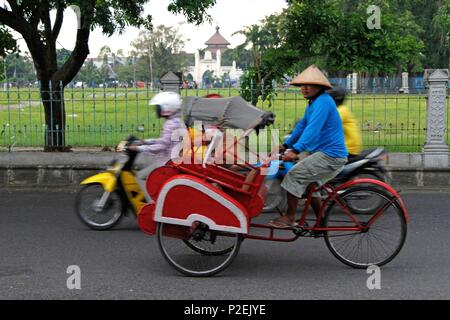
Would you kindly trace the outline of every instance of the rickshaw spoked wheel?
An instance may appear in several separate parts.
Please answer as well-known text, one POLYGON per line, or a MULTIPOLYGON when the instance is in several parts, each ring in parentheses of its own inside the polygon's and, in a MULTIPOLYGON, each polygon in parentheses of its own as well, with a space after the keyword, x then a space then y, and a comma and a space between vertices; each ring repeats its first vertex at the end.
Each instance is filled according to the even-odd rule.
POLYGON ((211 276, 220 272, 229 266, 236 256, 239 250, 243 237, 241 234, 234 233, 216 232, 209 230, 206 225, 200 234, 193 232, 190 227, 165 224, 159 223, 157 234, 158 242, 161 253, 171 266, 185 275, 198 277, 211 276))
POLYGON ((405 242, 407 231, 407 225, 400 206, 396 200, 392 201, 392 196, 380 188, 371 186, 356 186, 346 190, 343 194, 339 195, 340 201, 345 204, 346 209, 350 214, 334 201, 327 208, 323 221, 325 227, 351 228, 356 226, 354 218, 363 226, 367 226, 367 230, 353 231, 327 231, 324 237, 327 247, 337 259, 349 266, 359 269, 364 269, 372 265, 382 266, 388 263, 399 253, 405 242), (361 214, 352 207, 363 207, 363 204, 354 203, 360 201, 364 204, 368 199, 373 203, 379 203, 378 207, 369 212, 361 214))

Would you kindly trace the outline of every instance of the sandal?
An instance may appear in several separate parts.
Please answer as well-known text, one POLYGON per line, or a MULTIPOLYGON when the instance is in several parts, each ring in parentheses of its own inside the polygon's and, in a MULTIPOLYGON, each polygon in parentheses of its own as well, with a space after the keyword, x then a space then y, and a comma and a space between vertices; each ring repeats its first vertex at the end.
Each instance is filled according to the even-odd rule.
POLYGON ((281 217, 276 219, 269 222, 269 226, 280 229, 283 229, 295 227, 299 224, 294 220, 295 221, 291 220, 288 216, 283 216, 281 217))

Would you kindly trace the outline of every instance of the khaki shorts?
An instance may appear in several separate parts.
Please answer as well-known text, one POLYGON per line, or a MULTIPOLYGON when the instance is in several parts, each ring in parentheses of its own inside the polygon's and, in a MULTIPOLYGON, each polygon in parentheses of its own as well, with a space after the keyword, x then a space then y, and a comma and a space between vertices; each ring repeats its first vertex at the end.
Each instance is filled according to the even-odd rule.
POLYGON ((342 170, 347 161, 347 158, 333 158, 321 152, 316 152, 297 163, 287 174, 284 178, 281 184, 281 187, 291 194, 299 198, 301 198, 310 184, 315 182, 321 184, 321 185, 336 177, 342 170))

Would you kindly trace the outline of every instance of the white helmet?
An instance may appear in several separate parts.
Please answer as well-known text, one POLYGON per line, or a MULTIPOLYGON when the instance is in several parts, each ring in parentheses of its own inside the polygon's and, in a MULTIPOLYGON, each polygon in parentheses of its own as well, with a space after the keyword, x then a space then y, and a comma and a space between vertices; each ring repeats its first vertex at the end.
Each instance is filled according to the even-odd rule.
POLYGON ((178 93, 172 92, 162 92, 158 94, 149 102, 149 105, 155 105, 160 107, 162 116, 169 116, 177 112, 181 109, 182 102, 181 97, 178 93))

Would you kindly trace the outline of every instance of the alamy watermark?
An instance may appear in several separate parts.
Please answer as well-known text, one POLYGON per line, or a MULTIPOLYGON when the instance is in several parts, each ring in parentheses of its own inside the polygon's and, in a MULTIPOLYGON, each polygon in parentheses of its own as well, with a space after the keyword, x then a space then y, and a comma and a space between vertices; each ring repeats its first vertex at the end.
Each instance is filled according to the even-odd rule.
POLYGON ((367 9, 367 14, 371 15, 368 17, 367 22, 367 28, 370 30, 380 30, 381 28, 381 8, 378 6, 374 5, 370 5, 367 9))
POLYGON ((67 278, 66 285, 69 290, 81 290, 81 270, 79 266, 75 265, 71 265, 67 267, 66 273, 71 275, 67 278))
POLYGON ((381 288, 381 270, 378 266, 374 265, 372 265, 367 268, 366 273, 370 275, 366 281, 366 285, 369 290, 380 290, 381 288))
POLYGON ((75 5, 72 5, 68 7, 74 11, 77 18, 77 29, 81 29, 81 10, 79 6, 75 5))

